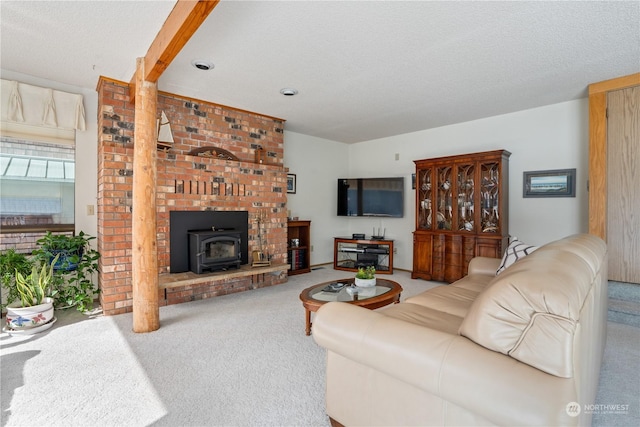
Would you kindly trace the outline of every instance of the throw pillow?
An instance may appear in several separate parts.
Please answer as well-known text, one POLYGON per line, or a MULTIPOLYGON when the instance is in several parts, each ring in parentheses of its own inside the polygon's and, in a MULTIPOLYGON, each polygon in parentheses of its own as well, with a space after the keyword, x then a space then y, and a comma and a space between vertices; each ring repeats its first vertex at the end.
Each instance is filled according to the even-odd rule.
POLYGON ((518 240, 518 238, 514 236, 509 245, 506 249, 499 267, 496 272, 496 275, 498 275, 507 268, 518 260, 523 258, 537 249, 536 246, 529 245, 522 242, 518 240))

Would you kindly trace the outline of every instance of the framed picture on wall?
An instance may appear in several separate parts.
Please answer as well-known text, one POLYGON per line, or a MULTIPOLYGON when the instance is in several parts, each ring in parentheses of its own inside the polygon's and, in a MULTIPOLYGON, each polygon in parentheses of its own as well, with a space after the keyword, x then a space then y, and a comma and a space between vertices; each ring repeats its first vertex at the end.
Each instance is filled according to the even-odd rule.
POLYGON ((561 170, 556 170, 534 171, 524 172, 523 181, 523 198, 542 197, 575 197, 576 182, 576 169, 563 169, 561 170))
POLYGON ((291 194, 295 194, 296 192, 296 175, 294 174, 287 174, 287 193, 291 194))

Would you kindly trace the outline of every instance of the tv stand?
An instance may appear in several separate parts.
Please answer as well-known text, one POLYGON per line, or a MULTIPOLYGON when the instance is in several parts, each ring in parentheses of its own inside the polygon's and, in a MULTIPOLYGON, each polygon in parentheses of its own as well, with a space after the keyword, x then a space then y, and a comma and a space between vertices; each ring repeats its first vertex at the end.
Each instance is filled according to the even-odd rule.
POLYGON ((376 272, 380 274, 393 274, 393 240, 385 239, 355 239, 347 237, 334 237, 334 269, 355 272, 361 267, 372 265, 376 268, 376 272))

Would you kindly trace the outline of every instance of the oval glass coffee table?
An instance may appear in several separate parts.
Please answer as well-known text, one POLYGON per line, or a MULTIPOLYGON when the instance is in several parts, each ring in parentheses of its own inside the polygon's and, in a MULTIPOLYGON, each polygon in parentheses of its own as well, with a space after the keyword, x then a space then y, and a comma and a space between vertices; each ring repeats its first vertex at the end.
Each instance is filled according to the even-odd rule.
POLYGON ((397 282, 385 279, 376 278, 376 286, 371 288, 356 288, 356 292, 352 292, 351 286, 354 282, 354 278, 336 280, 315 285, 304 290, 299 295, 305 309, 306 321, 306 335, 310 335, 311 331, 311 312, 315 312, 324 304, 328 302, 337 301, 345 302, 373 310, 390 304, 399 302, 401 293, 403 289, 397 282))

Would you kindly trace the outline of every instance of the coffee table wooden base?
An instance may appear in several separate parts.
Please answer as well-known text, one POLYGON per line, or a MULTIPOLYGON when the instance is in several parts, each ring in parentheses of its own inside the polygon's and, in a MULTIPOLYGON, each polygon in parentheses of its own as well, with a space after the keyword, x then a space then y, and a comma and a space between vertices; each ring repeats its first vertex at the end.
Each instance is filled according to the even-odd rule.
POLYGON ((310 337, 311 331, 311 312, 309 309, 305 308, 306 318, 305 334, 310 337))
MULTIPOLYGON (((382 294, 368 298, 343 301, 347 303, 360 306, 369 309, 376 309, 394 303, 398 303, 403 289, 398 283, 390 280, 376 278, 376 286, 389 288, 389 290, 382 294)), ((355 280, 351 277, 350 279, 336 280, 322 283, 308 288, 302 291, 300 295, 300 299, 305 309, 305 332, 308 337, 311 333, 312 324, 311 319, 311 313, 316 311, 324 304, 331 301, 316 299, 313 296, 321 289, 332 283, 345 283, 347 287, 355 280)), ((336 293, 336 300, 338 300, 338 293, 336 293)))

